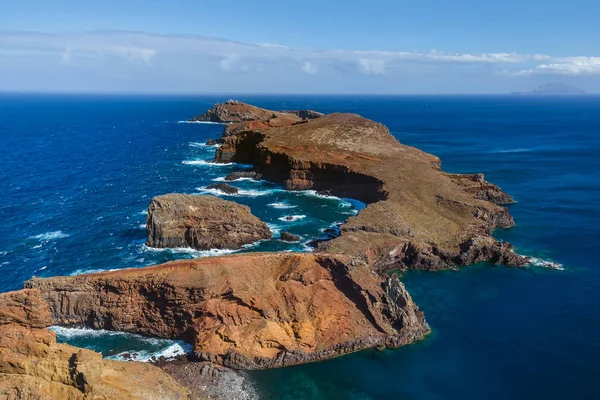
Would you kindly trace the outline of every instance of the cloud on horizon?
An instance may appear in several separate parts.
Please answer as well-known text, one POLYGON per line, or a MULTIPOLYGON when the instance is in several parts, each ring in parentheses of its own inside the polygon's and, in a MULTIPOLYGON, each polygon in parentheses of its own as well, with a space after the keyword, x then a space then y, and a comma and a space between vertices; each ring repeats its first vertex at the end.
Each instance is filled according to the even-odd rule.
POLYGON ((109 31, 99 32, 52 34, 34 33, 0 33, 0 90, 177 92, 198 93, 216 92, 293 93, 465 93, 508 92, 516 88, 536 86, 546 76, 555 75, 570 79, 585 78, 587 83, 600 84, 600 57, 588 56, 558 57, 542 54, 496 53, 458 54, 436 51, 410 52, 332 50, 309 50, 276 45, 247 43, 203 37, 109 31))

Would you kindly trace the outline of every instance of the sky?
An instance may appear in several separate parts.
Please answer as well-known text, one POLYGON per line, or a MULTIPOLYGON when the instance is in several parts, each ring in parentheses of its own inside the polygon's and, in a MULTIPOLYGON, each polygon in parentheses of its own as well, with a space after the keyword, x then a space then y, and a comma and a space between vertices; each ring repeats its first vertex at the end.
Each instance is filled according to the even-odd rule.
POLYGON ((600 92, 600 2, 596 0, 506 0, 502 1, 468 0, 368 0, 241 1, 141 0, 53 0, 0 0, 0 91, 182 93, 362 93, 385 94, 444 93, 506 93, 514 91, 529 91, 542 84, 556 81, 573 84, 591 92, 600 92))

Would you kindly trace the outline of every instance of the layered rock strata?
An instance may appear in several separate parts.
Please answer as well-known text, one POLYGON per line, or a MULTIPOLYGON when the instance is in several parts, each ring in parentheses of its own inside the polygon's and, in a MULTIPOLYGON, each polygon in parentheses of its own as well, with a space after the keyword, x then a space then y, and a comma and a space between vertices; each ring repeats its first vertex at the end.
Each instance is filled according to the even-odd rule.
POLYGON ((365 257, 378 270, 413 268, 444 269, 485 261, 516 266, 525 265, 530 260, 515 253, 511 244, 496 241, 491 235, 495 228, 509 228, 515 224, 507 209, 498 205, 514 202, 513 198, 483 178, 482 174, 467 175, 449 174, 442 171, 439 158, 398 142, 383 125, 353 114, 335 113, 299 123, 272 126, 258 120, 229 124, 223 133, 222 145, 217 151, 214 161, 250 163, 267 179, 283 183, 288 190, 302 190, 311 189, 343 197, 355 198, 368 204, 366 208, 342 225, 340 237, 318 244, 318 252, 365 257))
POLYGON ((239 369, 259 369, 281 367, 326 359, 371 347, 397 347, 421 339, 429 330, 422 313, 412 301, 401 282, 395 277, 378 277, 366 262, 341 256, 283 253, 254 253, 248 254, 172 262, 160 266, 77 276, 30 280, 25 286, 41 291, 53 314, 54 323, 61 325, 81 325, 96 329, 109 329, 167 338, 182 339, 192 343, 196 358, 239 369))
POLYGON ((96 352, 56 343, 56 337, 54 333, 46 329, 52 322, 51 312, 40 291, 33 289, 24 290, 0 294, 0 398, 13 400, 64 399, 103 399, 110 400, 133 399, 188 399, 188 390, 180 385, 166 373, 153 365, 131 362, 121 362, 102 359, 102 355, 96 352))
POLYGON ((177 194, 168 194, 153 198, 148 209, 147 225, 147 245, 151 247, 164 248, 188 247, 200 250, 219 249, 240 249, 243 245, 252 243, 259 240, 271 238, 271 232, 266 224, 252 214, 249 207, 213 196, 200 196, 177 194))

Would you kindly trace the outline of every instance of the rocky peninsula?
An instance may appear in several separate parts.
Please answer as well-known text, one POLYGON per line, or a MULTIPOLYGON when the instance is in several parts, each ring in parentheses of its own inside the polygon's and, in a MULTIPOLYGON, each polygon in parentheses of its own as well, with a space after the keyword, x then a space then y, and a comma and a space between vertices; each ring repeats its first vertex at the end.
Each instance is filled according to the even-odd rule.
MULTIPOLYGON (((355 198, 368 204, 366 208, 342 225, 340 237, 319 244, 318 251, 322 253, 341 254, 364 258, 378 271, 413 268, 432 269, 447 269, 484 261, 514 266, 526 265, 530 260, 517 254, 509 243, 496 241, 491 235, 495 228, 508 228, 514 226, 513 218, 503 205, 514 202, 512 197, 484 179, 483 174, 465 175, 443 173, 439 158, 398 142, 383 125, 354 114, 331 114, 308 120, 292 121, 277 114, 261 111, 253 121, 248 113, 236 121, 227 103, 208 111, 212 118, 227 117, 230 124, 226 126, 214 162, 236 162, 253 164, 257 172, 266 179, 283 183, 288 190, 303 190, 310 189, 343 197, 355 198)), ((230 107, 240 108, 240 102, 230 107)))
MULTIPOLYGON (((177 261, 156 266, 66 277, 31 278, 23 290, 0 295, 0 393, 10 398, 104 398, 108 399, 149 398, 180 399, 201 397, 200 375, 213 375, 219 368, 260 369, 284 367, 326 359, 369 348, 395 348, 422 339, 431 329, 394 271, 408 269, 448 269, 483 261, 512 266, 526 265, 530 260, 514 252, 512 245, 492 238, 493 229, 513 227, 514 220, 504 205, 515 200, 480 174, 450 174, 442 171, 439 158, 398 142, 383 125, 354 114, 323 114, 309 110, 273 111, 231 100, 215 106, 193 120, 226 123, 214 161, 254 164, 254 171, 230 176, 230 180, 242 178, 265 179, 283 184, 287 190, 309 190, 361 200, 368 206, 349 219, 327 240, 315 241, 315 253, 251 253, 177 261), (50 324, 122 331, 157 337, 184 340, 194 346, 190 358, 161 369, 147 364, 104 360, 98 353, 56 343, 54 334, 46 329, 50 324)), ((248 207, 214 197, 171 194, 153 198, 147 217, 147 245, 155 247, 189 247, 197 249, 240 249, 243 245, 272 236, 267 226, 252 214, 248 207)), ((291 235, 282 235, 282 240, 297 239, 291 235)))

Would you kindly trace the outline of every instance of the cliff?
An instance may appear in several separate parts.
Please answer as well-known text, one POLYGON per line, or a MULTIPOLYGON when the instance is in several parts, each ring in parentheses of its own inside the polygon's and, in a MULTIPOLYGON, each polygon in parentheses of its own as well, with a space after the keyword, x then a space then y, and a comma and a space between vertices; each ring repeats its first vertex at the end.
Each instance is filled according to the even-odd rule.
POLYGON ((252 214, 249 207, 212 196, 200 196, 177 194, 168 194, 153 198, 149 206, 146 228, 147 232, 147 245, 151 247, 165 248, 188 247, 200 250, 219 249, 240 249, 243 245, 248 244, 271 237, 271 232, 266 224, 252 214))
POLYGON ((245 121, 227 126, 215 158, 216 162, 235 162, 250 163, 267 179, 283 183, 288 190, 311 189, 343 197, 357 198, 369 205, 356 216, 349 219, 341 228, 341 235, 333 240, 321 243, 318 250, 325 253, 366 257, 377 271, 410 268, 441 269, 483 261, 519 266, 527 264, 529 260, 514 253, 511 244, 497 242, 491 235, 495 228, 509 228, 515 224, 507 209, 498 205, 513 202, 512 198, 495 185, 484 180, 483 174, 465 175, 447 174, 441 170, 440 160, 432 155, 398 142, 384 126, 354 114, 335 113, 301 123, 281 124, 277 126, 266 126, 262 121, 245 121))
POLYGON ((54 333, 46 329, 52 322, 52 315, 40 292, 34 288, 19 291, 0 294, 0 398, 13 400, 62 399, 104 399, 109 400, 132 399, 188 399, 188 391, 167 374, 158 368, 148 364, 104 360, 99 353, 63 344, 58 344, 54 333))
POLYGON ((366 263, 340 256, 282 253, 254 253, 248 254, 172 262, 160 266, 87 275, 42 279, 34 278, 25 285, 41 291, 53 314, 54 323, 62 325, 83 325, 91 328, 116 330, 166 338, 183 339, 193 344, 196 358, 240 369, 259 369, 280 367, 321 360, 372 347, 397 347, 421 339, 429 330, 422 314, 397 278, 381 277, 374 274, 366 263))

